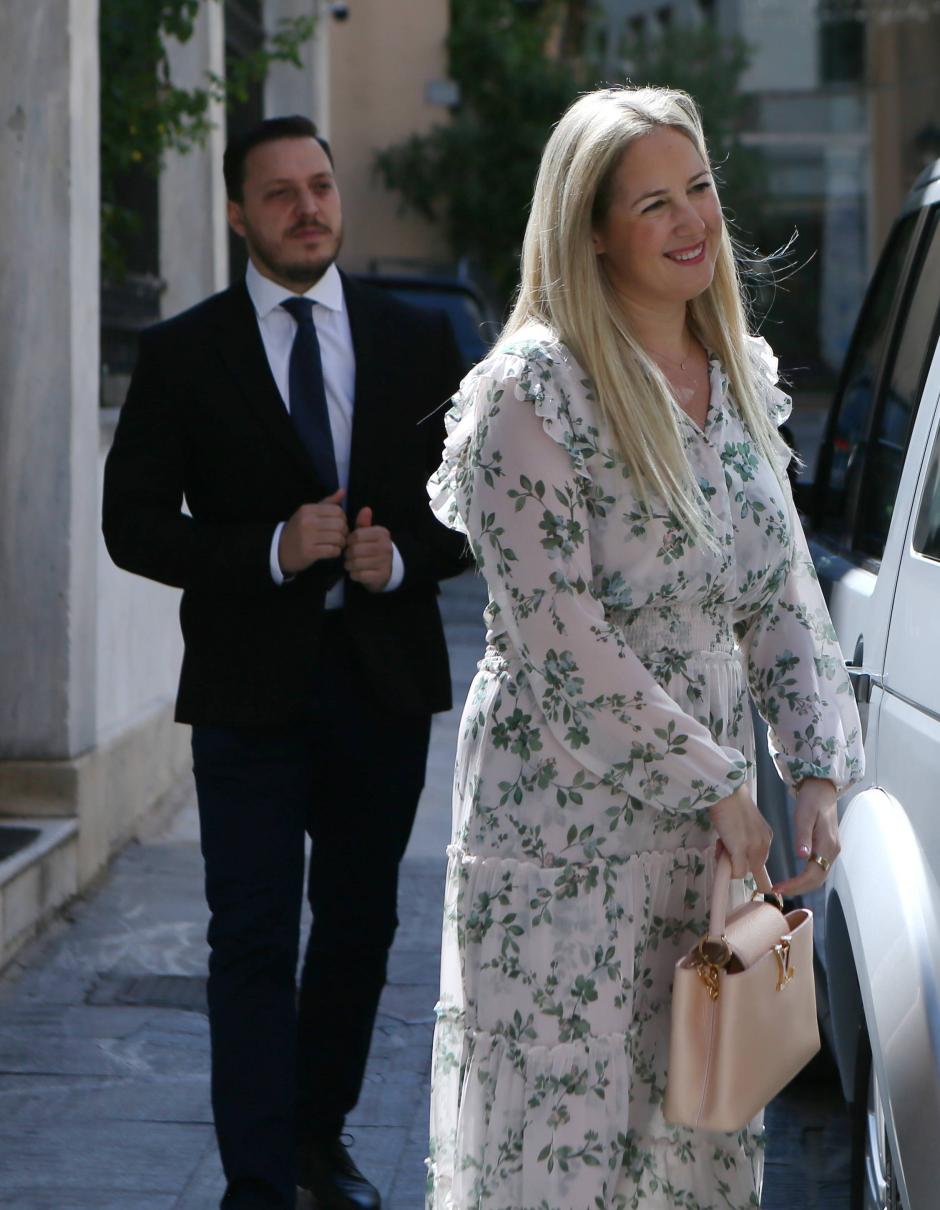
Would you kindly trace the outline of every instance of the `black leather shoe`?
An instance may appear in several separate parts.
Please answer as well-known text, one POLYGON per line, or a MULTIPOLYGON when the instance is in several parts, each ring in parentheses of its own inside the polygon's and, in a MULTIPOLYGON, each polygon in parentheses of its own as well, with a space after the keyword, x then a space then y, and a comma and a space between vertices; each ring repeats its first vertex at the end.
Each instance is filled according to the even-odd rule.
POLYGON ((380 1210, 381 1200, 378 1191, 359 1171, 339 1137, 309 1141, 300 1147, 298 1157, 298 1182, 301 1188, 308 1190, 313 1196, 317 1210, 380 1210))

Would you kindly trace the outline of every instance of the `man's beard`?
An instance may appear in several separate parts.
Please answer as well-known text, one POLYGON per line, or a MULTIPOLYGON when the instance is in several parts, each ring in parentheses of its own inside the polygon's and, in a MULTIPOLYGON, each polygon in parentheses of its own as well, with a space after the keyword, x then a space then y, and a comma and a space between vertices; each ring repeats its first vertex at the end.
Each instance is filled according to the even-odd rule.
MULTIPOLYGON (((319 281, 330 266, 335 262, 342 244, 342 230, 337 235, 329 228, 329 234, 334 235, 335 243, 331 251, 312 261, 287 261, 279 259, 271 254, 264 242, 256 240, 250 232, 246 233, 246 240, 250 254, 272 277, 294 284, 309 287, 319 281)), ((287 233, 289 237, 305 228, 295 228, 287 233)), ((326 228, 319 226, 314 229, 326 232, 326 228)))

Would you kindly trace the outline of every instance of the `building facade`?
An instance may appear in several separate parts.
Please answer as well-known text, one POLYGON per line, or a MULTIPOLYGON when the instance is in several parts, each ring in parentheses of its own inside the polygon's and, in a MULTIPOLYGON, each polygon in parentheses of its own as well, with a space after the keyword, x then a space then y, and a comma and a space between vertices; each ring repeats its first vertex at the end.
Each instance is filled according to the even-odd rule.
POLYGON ((867 280, 902 199, 923 165, 940 155, 940 4, 889 0, 679 0, 668 5, 654 0, 600 0, 593 42, 610 78, 631 76, 633 48, 673 30, 707 25, 723 38, 742 38, 751 59, 739 85, 748 102, 741 142, 760 156, 764 185, 759 213, 738 216, 743 238, 766 253, 784 245, 797 232, 790 259, 799 269, 777 294, 767 317, 767 332, 806 389, 825 393, 844 355, 867 280))

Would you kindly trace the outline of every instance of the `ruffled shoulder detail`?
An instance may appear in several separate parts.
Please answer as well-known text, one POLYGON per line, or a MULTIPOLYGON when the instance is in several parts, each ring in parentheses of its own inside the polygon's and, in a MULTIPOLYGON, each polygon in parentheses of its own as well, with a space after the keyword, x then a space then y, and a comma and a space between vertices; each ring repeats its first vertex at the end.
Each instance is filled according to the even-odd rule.
POLYGON ((787 421, 792 411, 792 398, 778 386, 779 379, 778 360, 765 338, 758 336, 747 336, 748 352, 752 360, 758 386, 762 393, 769 417, 778 428, 787 421))
POLYGON ((461 383, 445 418, 446 434, 442 462, 427 484, 433 512, 442 523, 460 532, 467 533, 461 514, 461 503, 475 459, 486 433, 486 422, 510 389, 514 399, 532 404, 546 434, 565 449, 572 461, 575 475, 585 480, 592 479, 587 459, 597 450, 598 432, 594 418, 584 414, 583 404, 595 399, 593 384, 566 348, 548 329, 533 326, 521 330, 474 367, 461 383))

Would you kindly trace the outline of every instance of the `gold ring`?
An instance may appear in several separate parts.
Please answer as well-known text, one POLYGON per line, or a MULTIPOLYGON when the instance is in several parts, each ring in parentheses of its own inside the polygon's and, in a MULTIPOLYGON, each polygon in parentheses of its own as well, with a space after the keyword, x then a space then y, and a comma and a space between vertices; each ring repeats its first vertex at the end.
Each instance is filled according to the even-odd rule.
POLYGON ((809 860, 814 862, 819 865, 822 870, 827 873, 830 870, 832 863, 829 859, 816 852, 811 852, 809 855, 809 860))

